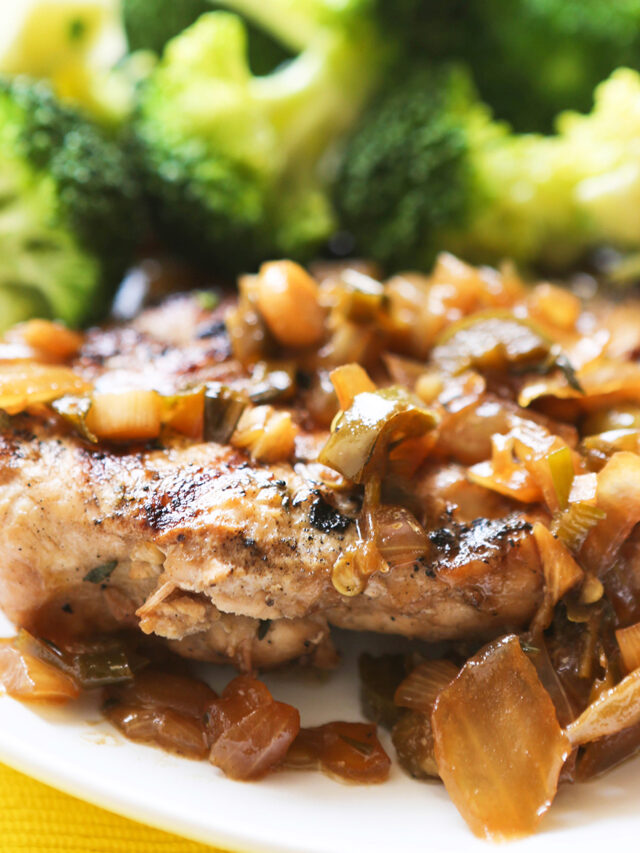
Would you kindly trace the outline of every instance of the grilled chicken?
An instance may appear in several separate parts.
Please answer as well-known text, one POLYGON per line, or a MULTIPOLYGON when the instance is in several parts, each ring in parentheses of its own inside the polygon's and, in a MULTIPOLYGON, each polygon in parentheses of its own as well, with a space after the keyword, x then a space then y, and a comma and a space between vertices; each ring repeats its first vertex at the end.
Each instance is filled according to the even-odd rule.
MULTIPOLYGON (((0 435, 0 606, 16 624, 30 627, 53 616, 63 625, 101 630, 135 626, 164 640, 184 656, 220 662, 230 661, 244 671, 306 656, 320 666, 333 663, 330 626, 400 634, 429 641, 488 636, 527 624, 542 597, 542 573, 529 518, 506 499, 493 498, 475 519, 484 490, 464 482, 459 470, 444 460, 432 463, 416 493, 423 496, 431 550, 425 559, 372 576, 364 592, 355 596, 340 596, 331 581, 332 568, 342 552, 356 541, 357 491, 332 492, 311 460, 327 434, 304 429, 304 416, 296 412, 300 427, 294 459, 285 464, 260 464, 233 447, 172 436, 153 446, 92 445, 77 435, 56 414, 44 411, 16 416, 0 435)), ((184 297, 144 313, 130 325, 90 332, 72 367, 102 390, 147 386, 168 394, 199 381, 216 380, 241 387, 247 376, 230 354, 220 309, 207 312, 196 299, 184 297)))

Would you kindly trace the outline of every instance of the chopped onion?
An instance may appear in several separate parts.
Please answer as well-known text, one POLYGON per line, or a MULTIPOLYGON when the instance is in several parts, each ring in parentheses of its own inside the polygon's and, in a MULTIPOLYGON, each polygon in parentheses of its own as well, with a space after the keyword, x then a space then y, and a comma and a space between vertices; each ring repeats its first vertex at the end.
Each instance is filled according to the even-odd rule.
POLYGON ((32 319, 24 323, 13 327, 6 335, 6 340, 20 341, 44 356, 47 360, 64 361, 75 355, 83 344, 83 337, 81 333, 71 330, 59 323, 41 319, 32 319))
POLYGON ((369 377, 366 371, 358 364, 352 363, 343 365, 331 371, 330 378, 337 396, 340 408, 343 410, 347 409, 351 406, 356 395, 365 392, 376 392, 376 386, 369 377))
POLYGON ((76 698, 79 694, 79 688, 74 680, 58 668, 16 648, 10 640, 2 640, 0 644, 0 683, 9 695, 24 700, 61 702, 76 698))
POLYGON ((161 424, 161 398, 154 390, 131 390, 119 392, 101 392, 93 394, 91 407, 86 416, 85 423, 90 432, 98 438, 115 442, 138 441, 147 441, 159 436, 161 424))
POLYGON ((430 717, 430 713, 414 711, 404 711, 393 728, 391 737, 401 766, 413 777, 418 779, 435 778, 439 775, 434 753, 434 740, 430 717))
POLYGON ((290 767, 319 767, 325 773, 338 781, 354 784, 374 784, 383 782, 389 777, 390 761, 377 737, 375 725, 367 723, 356 723, 337 721, 319 727, 302 729, 293 744, 286 760, 286 765, 290 767))
POLYGON ((398 506, 381 505, 372 509, 371 514, 372 518, 371 522, 373 530, 375 542, 379 552, 390 568, 412 564, 417 560, 425 556, 430 551, 430 541, 425 531, 408 509, 398 506))
POLYGON ((602 737, 616 734, 627 728, 640 722, 640 669, 635 669, 613 687, 601 694, 594 702, 590 704, 580 716, 566 727, 566 732, 573 746, 578 746, 602 737))
POLYGON ((580 563, 595 575, 610 567, 620 547, 633 528, 640 520, 640 456, 627 452, 615 453, 598 475, 597 496, 597 508, 606 515, 594 525, 588 534, 580 552, 580 563))
POLYGON ((430 713, 440 692, 453 680, 459 671, 459 667, 446 659, 426 660, 417 666, 401 683, 395 692, 394 699, 396 705, 425 713, 430 713))
POLYGON ((118 704, 104 709, 109 720, 115 725, 131 740, 154 744, 165 750, 193 759, 204 759, 208 750, 203 723, 169 709, 148 708, 135 705, 118 704))
POLYGON ((91 391, 92 385, 67 367, 30 362, 4 363, 0 368, 0 408, 11 414, 15 414, 34 404, 48 403, 65 395, 84 395, 91 391))
POLYGON ((201 387, 162 398, 162 420, 164 424, 177 432, 196 440, 203 438, 204 428, 205 388, 201 387))
POLYGON ((453 801, 475 834, 496 840, 514 838, 532 833, 555 796, 560 772, 570 749, 568 741, 558 723, 553 703, 537 677, 535 669, 522 650, 517 636, 511 635, 490 643, 464 665, 458 676, 439 694, 432 716, 436 759, 439 773, 453 801))
POLYGON ((293 455, 295 444, 295 440, 298 430, 292 419, 291 413, 287 411, 279 411, 270 406, 260 406, 246 409, 241 416, 231 438, 231 444, 236 447, 248 450, 253 458, 257 461, 266 463, 271 462, 285 461, 293 455))
POLYGON ((524 367, 541 363, 549 356, 551 346, 548 339, 535 329, 530 321, 519 319, 509 312, 492 310, 478 313, 457 322, 448 327, 439 339, 431 357, 445 373, 458 374, 469 368, 503 370, 512 365, 524 367))
POLYGON ((298 711, 290 705, 275 701, 263 683, 248 676, 239 676, 229 683, 220 698, 212 701, 208 714, 208 730, 211 746, 209 760, 231 778, 242 779, 254 779, 263 776, 274 766, 282 762, 291 744, 300 730, 300 720, 298 711))
POLYGON ((584 573, 564 544, 552 534, 548 528, 539 521, 533 524, 533 533, 540 555, 545 580, 544 599, 534 618, 532 626, 533 631, 547 628, 551 622, 555 605, 569 590, 581 582, 584 577, 584 573))
POLYGON ((518 404, 523 407, 527 407, 533 402, 543 397, 550 397, 560 400, 572 400, 579 410, 589 412, 608 406, 612 406, 629 402, 637 402, 640 398, 640 365, 630 362, 600 359, 584 366, 577 373, 580 389, 571 385, 566 376, 559 374, 548 377, 540 377, 528 383, 521 389, 518 399, 518 404))
POLYGON ((630 672, 640 667, 640 622, 628 627, 616 630, 615 634, 621 654, 623 663, 627 672, 630 672))

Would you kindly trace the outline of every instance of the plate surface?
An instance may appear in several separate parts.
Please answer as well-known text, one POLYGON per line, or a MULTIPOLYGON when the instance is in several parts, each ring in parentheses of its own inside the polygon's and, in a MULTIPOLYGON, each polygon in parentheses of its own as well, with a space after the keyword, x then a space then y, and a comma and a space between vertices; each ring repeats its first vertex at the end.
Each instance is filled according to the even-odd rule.
MULTIPOLYGON (((317 773, 285 771, 254 784, 230 782, 206 762, 191 762, 125 740, 110 725, 102 721, 95 705, 84 699, 72 707, 42 709, 23 705, 6 696, 0 696, 0 760, 56 787, 118 813, 191 838, 246 853, 269 851, 300 853, 372 853, 442 851, 490 851, 492 847, 473 838, 440 785, 414 782, 394 766, 389 782, 381 786, 345 787, 317 773)), ((599 781, 562 789, 536 836, 501 849, 530 853, 566 853, 568 844, 582 851, 599 850, 612 842, 634 850, 640 833, 640 759, 626 764, 599 781)), ((315 725, 335 718, 360 719, 356 672, 357 644, 340 635, 345 663, 325 681, 309 673, 282 673, 266 678, 276 697, 300 708, 304 725, 315 725)), ((231 672, 212 668, 212 686, 223 686, 231 672)), ((10 625, 0 617, 0 633, 11 634, 10 625)), ((377 642, 366 638, 358 643, 377 642)))

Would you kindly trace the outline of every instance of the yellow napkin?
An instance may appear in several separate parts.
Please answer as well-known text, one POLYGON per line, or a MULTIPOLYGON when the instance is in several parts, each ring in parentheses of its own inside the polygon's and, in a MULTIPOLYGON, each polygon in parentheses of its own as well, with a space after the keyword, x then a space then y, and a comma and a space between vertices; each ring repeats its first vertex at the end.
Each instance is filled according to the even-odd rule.
POLYGON ((0 764, 0 853, 216 853, 213 848, 180 838, 126 819, 67 795, 0 764))

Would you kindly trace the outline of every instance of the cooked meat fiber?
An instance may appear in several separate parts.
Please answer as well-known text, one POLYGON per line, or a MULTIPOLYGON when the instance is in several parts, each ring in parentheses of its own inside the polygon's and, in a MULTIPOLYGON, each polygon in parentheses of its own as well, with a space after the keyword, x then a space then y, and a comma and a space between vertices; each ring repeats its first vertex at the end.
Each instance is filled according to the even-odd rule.
MULTIPOLYGON (((356 540, 357 501, 347 494, 337 509, 307 459, 274 465, 258 464, 233 447, 175 437, 154 446, 92 445, 74 434, 56 415, 15 416, 0 437, 0 607, 19 625, 34 626, 45 612, 70 625, 100 630, 137 625, 146 633, 166 639, 181 655, 215 661, 231 661, 242 669, 273 666, 305 655, 320 665, 331 664, 330 626, 394 633, 431 641, 484 636, 526 624, 540 602, 542 585, 539 558, 527 519, 519 512, 474 520, 444 514, 430 524, 431 553, 419 562, 374 575, 361 595, 342 597, 332 585, 331 571, 342 551, 356 540)), ((73 366, 103 389, 146 383, 165 392, 205 379, 243 380, 239 367, 229 356, 218 313, 206 314, 194 300, 186 299, 146 313, 128 328, 92 331, 73 366)), ((302 432, 298 439, 299 457, 324 437, 302 432)))

